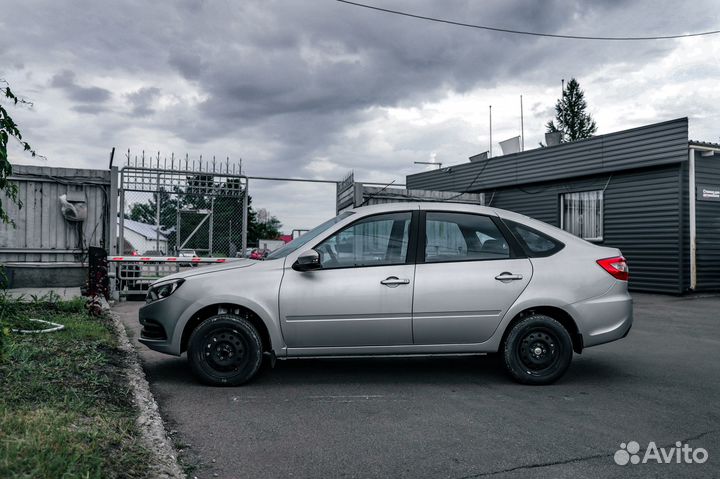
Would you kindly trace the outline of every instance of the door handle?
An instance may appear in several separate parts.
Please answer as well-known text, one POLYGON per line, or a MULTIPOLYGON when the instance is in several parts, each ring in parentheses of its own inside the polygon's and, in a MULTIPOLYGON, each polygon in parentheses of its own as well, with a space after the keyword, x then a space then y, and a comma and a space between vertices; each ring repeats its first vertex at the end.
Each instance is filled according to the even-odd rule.
POLYGON ((394 276, 390 276, 384 280, 380 281, 380 284, 390 287, 396 287, 399 285, 403 284, 407 284, 411 283, 409 279, 400 279, 394 276))
POLYGON ((509 272, 503 272, 496 276, 495 277, 496 280, 506 282, 504 281, 522 280, 524 275, 520 274, 513 274, 509 272))

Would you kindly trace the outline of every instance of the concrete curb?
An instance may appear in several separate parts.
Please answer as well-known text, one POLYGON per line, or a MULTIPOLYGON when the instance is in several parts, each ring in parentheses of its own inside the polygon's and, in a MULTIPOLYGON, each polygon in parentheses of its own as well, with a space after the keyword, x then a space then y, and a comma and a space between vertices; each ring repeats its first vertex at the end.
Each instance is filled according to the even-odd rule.
POLYGON ((151 392, 136 351, 130 342, 125 329, 117 314, 109 310, 109 307, 105 301, 102 309, 106 309, 112 320, 118 335, 119 348, 128 353, 127 373, 129 382, 132 389, 134 402, 138 406, 139 414, 137 422, 147 448, 155 455, 155 464, 149 465, 148 477, 167 479, 185 479, 186 476, 177 462, 177 453, 168 437, 156 402, 151 392))

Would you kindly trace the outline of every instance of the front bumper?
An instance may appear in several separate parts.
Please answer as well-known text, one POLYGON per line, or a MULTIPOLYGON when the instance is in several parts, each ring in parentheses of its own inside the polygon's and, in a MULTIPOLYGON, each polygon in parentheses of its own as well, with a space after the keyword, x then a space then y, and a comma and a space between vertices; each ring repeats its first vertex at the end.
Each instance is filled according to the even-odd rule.
POLYGON ((178 329, 178 320, 191 304, 176 293, 168 297, 145 305, 139 309, 139 322, 143 326, 139 340, 143 344, 154 350, 164 353, 180 356, 181 352, 182 329, 178 329))

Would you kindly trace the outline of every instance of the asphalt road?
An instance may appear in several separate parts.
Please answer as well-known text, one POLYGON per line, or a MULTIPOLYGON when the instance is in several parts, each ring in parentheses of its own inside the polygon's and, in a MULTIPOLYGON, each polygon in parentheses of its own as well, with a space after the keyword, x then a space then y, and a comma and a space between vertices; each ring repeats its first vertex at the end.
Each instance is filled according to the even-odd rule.
MULTIPOLYGON (((189 445, 184 460, 196 465, 188 477, 347 478, 405 477, 412 478, 644 477, 720 477, 720 296, 682 298, 639 294, 635 296, 635 325, 626 339, 577 354, 566 376, 554 386, 533 387, 514 384, 505 376, 498 360, 491 357, 384 359, 336 359, 279 361, 274 370, 266 367, 259 378, 243 388, 213 388, 200 385, 193 378, 185 359, 162 355, 137 344, 150 384, 169 427, 177 431, 174 441, 189 445), (613 457, 622 442, 638 441, 642 454, 651 440, 659 447, 673 447, 677 441, 708 450, 709 459, 703 464, 616 464, 613 457)), ((140 304, 127 302, 114 307, 136 338, 139 334, 136 314, 140 304)))

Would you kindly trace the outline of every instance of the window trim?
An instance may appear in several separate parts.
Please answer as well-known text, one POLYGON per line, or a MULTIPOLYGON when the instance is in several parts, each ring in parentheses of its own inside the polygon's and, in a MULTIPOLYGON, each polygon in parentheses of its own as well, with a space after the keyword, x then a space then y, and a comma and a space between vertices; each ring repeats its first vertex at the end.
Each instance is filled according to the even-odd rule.
POLYGON ((604 190, 600 189, 584 189, 582 190, 570 191, 564 192, 559 194, 559 204, 560 228, 564 231, 586 241, 594 243, 604 243, 604 230, 605 232, 604 221, 605 218, 604 213, 604 190), (569 195, 581 193, 594 193, 600 193, 600 217, 599 222, 601 231, 599 237, 586 238, 577 235, 565 229, 564 224, 565 220, 564 207, 564 202, 566 195, 569 195))
POLYGON ((415 257, 417 253, 417 236, 415 236, 417 229, 418 216, 419 210, 399 210, 395 211, 387 211, 369 215, 358 218, 351 223, 327 236, 314 244, 310 249, 314 250, 322 243, 363 221, 373 217, 382 216, 390 214, 411 213, 410 223, 408 230, 408 246, 405 261, 400 263, 386 264, 358 265, 343 266, 330 268, 324 268, 321 264, 321 268, 313 271, 315 273, 323 271, 331 271, 348 269, 371 268, 380 267, 401 266, 410 264, 414 264, 415 257))
POLYGON ((420 212, 416 259, 416 264, 440 264, 495 261, 501 261, 513 259, 526 258, 527 256, 512 234, 502 222, 498 216, 486 214, 462 211, 442 210, 422 210, 420 212), (456 260, 438 261, 427 262, 425 257, 427 236, 426 238, 427 213, 438 213, 461 214, 489 218, 498 229, 500 233, 508 244, 509 250, 509 256, 505 258, 472 258, 456 260))

